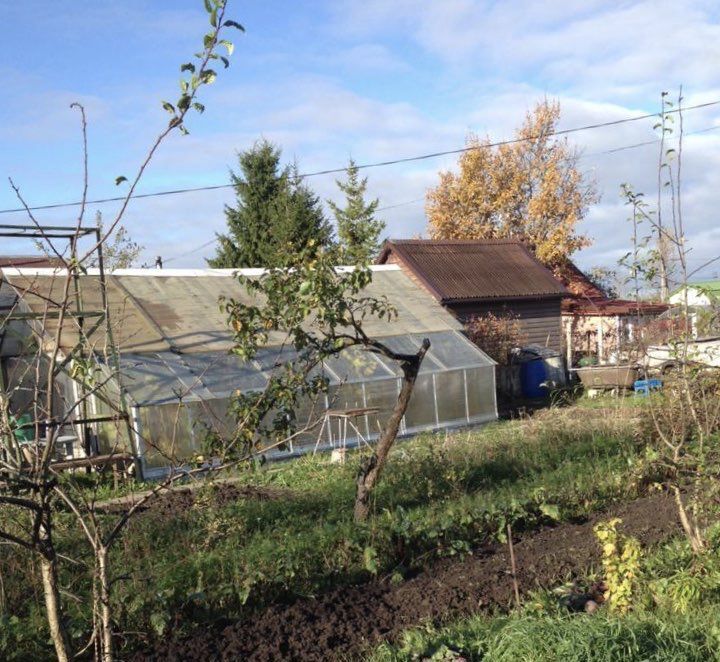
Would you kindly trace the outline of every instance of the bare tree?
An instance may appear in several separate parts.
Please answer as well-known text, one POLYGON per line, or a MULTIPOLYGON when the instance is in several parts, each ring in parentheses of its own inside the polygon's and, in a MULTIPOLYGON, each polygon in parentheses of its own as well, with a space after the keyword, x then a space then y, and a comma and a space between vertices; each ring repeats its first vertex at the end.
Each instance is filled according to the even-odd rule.
MULTIPOLYGON (((100 394, 117 376, 117 365, 109 359, 115 350, 110 336, 104 346, 97 344, 95 333, 110 313, 105 292, 101 287, 102 309, 91 315, 82 309, 81 277, 94 259, 102 262, 102 250, 121 224, 125 211, 147 167, 162 143, 175 130, 186 133, 185 121, 189 111, 202 112, 204 108, 197 98, 200 88, 213 82, 218 74, 211 66, 215 60, 227 67, 230 60, 219 49, 232 53, 233 45, 220 34, 232 28, 243 30, 239 23, 225 18, 226 0, 204 0, 211 26, 195 59, 181 66, 180 96, 174 104, 163 102, 163 108, 171 115, 167 126, 159 133, 132 178, 118 177, 115 184, 130 184, 115 218, 101 231, 84 227, 88 186, 87 124, 83 106, 72 104, 81 114, 84 170, 82 197, 76 222, 70 233, 43 226, 31 211, 18 186, 10 179, 10 184, 26 212, 37 239, 58 268, 49 288, 33 280, 16 289, 19 296, 0 322, 3 329, 25 323, 27 333, 12 384, 3 385, 0 395, 0 499, 5 516, 0 524, 0 538, 39 558, 48 624, 57 658, 64 662, 94 646, 96 657, 107 662, 115 658, 110 600, 111 582, 107 554, 139 507, 136 503, 105 532, 97 515, 96 495, 87 493, 69 477, 60 476, 55 462, 62 428, 71 425, 89 426, 87 411, 89 399, 100 394), (58 502, 73 513, 94 554, 95 624, 91 640, 79 648, 70 636, 65 623, 58 573, 59 558, 54 541, 54 512, 58 502), (22 383, 31 382, 30 396, 20 417, 13 410, 22 383), (78 386, 74 402, 60 402, 63 381, 71 378, 78 386), (41 311, 27 314, 20 306, 27 297, 42 301, 41 311), (94 241, 81 250, 82 238, 92 236, 94 241), (69 238, 68 247, 58 244, 58 238, 69 238)), ((134 432, 121 402, 116 402, 111 417, 127 426, 128 438, 134 432)), ((179 478, 172 473, 138 503, 151 499, 179 478)), ((117 445, 111 449, 109 461, 120 452, 117 445)))
MULTIPOLYGON (((659 277, 661 296, 667 296, 669 274, 675 270, 683 295, 680 307, 679 324, 673 324, 670 330, 669 351, 675 370, 664 378, 663 392, 651 398, 645 410, 648 421, 642 432, 654 443, 652 459, 662 470, 666 477, 665 483, 676 503, 681 524, 694 552, 699 554, 707 547, 703 527, 703 502, 717 491, 717 477, 720 472, 720 453, 713 435, 720 429, 720 382, 716 373, 704 364, 708 357, 698 356, 693 347, 694 342, 688 294, 688 283, 697 272, 720 258, 716 257, 695 269, 689 269, 688 262, 689 251, 682 201, 683 128, 682 87, 675 106, 668 100, 666 91, 662 95, 663 104, 657 128, 661 130, 661 147, 658 165, 658 204, 655 210, 650 209, 640 195, 625 185, 623 192, 633 211, 633 251, 628 256, 636 297, 639 301, 642 279, 652 284, 659 277), (667 116, 670 112, 676 117, 677 141, 674 147, 667 146, 673 130, 667 116), (642 223, 651 228, 651 235, 639 237, 638 228, 642 223)), ((646 340, 640 334, 641 353, 647 356, 649 351, 646 340)))

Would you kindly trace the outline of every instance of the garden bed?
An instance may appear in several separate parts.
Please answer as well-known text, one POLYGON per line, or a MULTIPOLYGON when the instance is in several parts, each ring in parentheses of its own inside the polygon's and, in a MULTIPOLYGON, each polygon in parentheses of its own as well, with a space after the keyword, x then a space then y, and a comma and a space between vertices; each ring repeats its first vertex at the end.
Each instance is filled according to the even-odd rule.
MULTIPOLYGON (((291 490, 282 488, 248 485, 235 485, 230 482, 218 481, 212 485, 214 506, 221 506, 232 503, 241 499, 249 499, 263 501, 289 498, 292 494, 291 490)), ((208 486, 199 482, 198 485, 190 487, 185 486, 172 488, 149 500, 138 509, 142 512, 162 513, 166 517, 174 517, 181 514, 196 503, 199 490, 207 490, 208 486)), ((99 508, 107 513, 124 513, 143 497, 146 493, 137 493, 121 497, 99 504, 99 508)))
MULTIPOLYGON (((300 599, 291 604, 276 604, 243 621, 216 628, 203 628, 184 638, 169 637, 151 650, 135 655, 134 660, 270 660, 326 660, 357 656, 383 640, 391 640, 408 628, 424 622, 441 623, 451 618, 494 609, 506 609, 513 601, 513 588, 507 546, 491 545, 464 556, 440 560, 400 583, 385 579, 366 584, 333 590, 317 598, 300 599)), ((582 577, 599 561, 599 546, 591 529, 597 521, 613 516, 623 517, 623 530, 639 539, 643 546, 659 543, 679 531, 674 503, 661 493, 614 507, 609 512, 598 514, 581 523, 566 523, 516 537, 517 577, 521 595, 539 587, 550 587, 569 578, 582 577)))

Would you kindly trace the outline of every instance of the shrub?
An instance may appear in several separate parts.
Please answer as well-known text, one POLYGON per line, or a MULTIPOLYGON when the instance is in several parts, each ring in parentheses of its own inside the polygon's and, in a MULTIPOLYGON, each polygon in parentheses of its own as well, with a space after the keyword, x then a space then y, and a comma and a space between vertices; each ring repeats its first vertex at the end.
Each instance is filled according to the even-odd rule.
POLYGON ((470 340, 501 365, 509 363, 511 349, 523 345, 528 339, 521 326, 518 315, 511 312, 507 312, 499 315, 491 313, 472 317, 466 324, 467 333, 470 340))

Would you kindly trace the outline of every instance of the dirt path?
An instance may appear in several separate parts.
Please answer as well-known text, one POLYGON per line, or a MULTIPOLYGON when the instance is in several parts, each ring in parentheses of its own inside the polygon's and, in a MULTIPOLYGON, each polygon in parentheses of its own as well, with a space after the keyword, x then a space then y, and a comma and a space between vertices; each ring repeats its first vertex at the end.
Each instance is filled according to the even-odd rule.
MULTIPOLYGON (((334 590, 315 599, 302 599, 290 605, 276 605, 220 630, 204 629, 183 640, 163 642, 155 652, 138 656, 134 660, 233 660, 292 660, 323 661, 353 656, 384 639, 391 639, 406 629, 426 621, 439 622, 492 607, 507 607, 513 600, 513 588, 509 570, 509 556, 505 546, 493 546, 467 557, 442 560, 397 586, 382 582, 334 590)), ((662 494, 624 504, 581 524, 565 524, 517 538, 515 545, 520 591, 524 593, 540 586, 551 587, 571 576, 582 576, 590 566, 599 562, 599 548, 591 530, 596 521, 613 516, 623 517, 623 530, 638 537, 644 546, 660 542, 680 530, 673 503, 662 494)))

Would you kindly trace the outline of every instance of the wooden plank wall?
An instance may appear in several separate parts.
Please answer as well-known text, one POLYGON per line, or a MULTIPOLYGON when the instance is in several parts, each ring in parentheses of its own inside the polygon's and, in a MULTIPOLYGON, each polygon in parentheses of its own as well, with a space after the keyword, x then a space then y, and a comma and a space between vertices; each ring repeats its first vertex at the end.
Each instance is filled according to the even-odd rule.
POLYGON ((562 343, 560 298, 541 300, 492 302, 484 302, 468 304, 453 304, 447 307, 464 323, 472 316, 490 313, 501 315, 509 312, 518 315, 521 326, 527 337, 527 343, 536 344, 562 352, 562 343))

